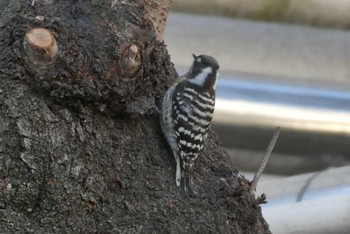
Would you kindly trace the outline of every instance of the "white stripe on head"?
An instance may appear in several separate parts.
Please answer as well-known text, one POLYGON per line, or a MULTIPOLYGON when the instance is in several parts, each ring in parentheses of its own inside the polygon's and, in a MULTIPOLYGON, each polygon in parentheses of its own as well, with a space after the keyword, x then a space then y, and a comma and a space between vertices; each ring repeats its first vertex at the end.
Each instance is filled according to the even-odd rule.
POLYGON ((212 68, 210 67, 208 67, 204 69, 197 75, 193 79, 189 79, 188 81, 193 84, 200 85, 198 86, 203 86, 208 76, 212 73, 212 68))

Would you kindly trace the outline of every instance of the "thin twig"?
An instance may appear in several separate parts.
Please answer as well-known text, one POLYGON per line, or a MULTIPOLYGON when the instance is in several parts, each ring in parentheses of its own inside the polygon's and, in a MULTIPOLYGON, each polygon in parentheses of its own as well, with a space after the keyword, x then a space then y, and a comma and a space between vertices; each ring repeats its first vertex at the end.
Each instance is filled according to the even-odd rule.
POLYGON ((280 133, 280 127, 277 127, 275 130, 272 138, 267 149, 264 154, 262 158, 262 161, 258 170, 254 176, 253 180, 252 180, 250 189, 251 191, 255 191, 259 180, 262 175, 264 169, 268 161, 272 151, 274 147, 280 133))

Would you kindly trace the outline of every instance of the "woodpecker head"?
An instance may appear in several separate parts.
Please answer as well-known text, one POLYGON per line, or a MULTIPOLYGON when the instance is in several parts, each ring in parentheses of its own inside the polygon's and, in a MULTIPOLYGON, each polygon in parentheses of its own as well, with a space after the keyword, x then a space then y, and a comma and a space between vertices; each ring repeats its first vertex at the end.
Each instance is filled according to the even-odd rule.
POLYGON ((213 57, 206 55, 201 55, 197 56, 193 54, 194 60, 194 61, 188 73, 185 75, 189 82, 193 84, 197 85, 209 90, 211 89, 215 90, 217 80, 219 76, 219 67, 218 63, 213 57))

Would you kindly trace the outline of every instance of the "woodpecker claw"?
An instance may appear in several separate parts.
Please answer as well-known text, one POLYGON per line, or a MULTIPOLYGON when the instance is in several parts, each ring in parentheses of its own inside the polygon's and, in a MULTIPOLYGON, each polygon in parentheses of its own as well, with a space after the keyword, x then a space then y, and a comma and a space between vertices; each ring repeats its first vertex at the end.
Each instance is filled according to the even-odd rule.
POLYGON ((154 113, 160 114, 161 112, 157 106, 155 106, 151 109, 153 114, 154 113))
POLYGON ((188 188, 188 192, 187 192, 190 197, 195 197, 199 194, 192 188, 193 187, 189 185, 188 188))
POLYGON ((185 172, 184 179, 184 192, 186 196, 195 197, 197 196, 197 192, 193 189, 192 177, 192 173, 191 166, 187 165, 186 166, 184 172, 185 172))
POLYGON ((195 197, 199 194, 193 189, 193 187, 190 182, 189 184, 187 179, 185 179, 184 182, 184 195, 187 196, 191 197, 195 197))

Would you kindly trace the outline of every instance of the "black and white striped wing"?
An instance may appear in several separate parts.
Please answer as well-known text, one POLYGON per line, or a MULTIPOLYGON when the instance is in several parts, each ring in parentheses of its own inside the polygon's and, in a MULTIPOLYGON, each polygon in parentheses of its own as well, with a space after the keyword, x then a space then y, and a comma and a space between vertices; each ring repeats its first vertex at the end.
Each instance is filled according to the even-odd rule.
POLYGON ((205 95, 196 91, 196 89, 184 81, 181 85, 178 85, 173 94, 174 95, 173 116, 175 127, 174 127, 181 158, 187 163, 193 162, 197 157, 199 152, 203 147, 203 142, 209 129, 214 110, 215 102, 215 96, 210 96, 210 94, 205 95))

